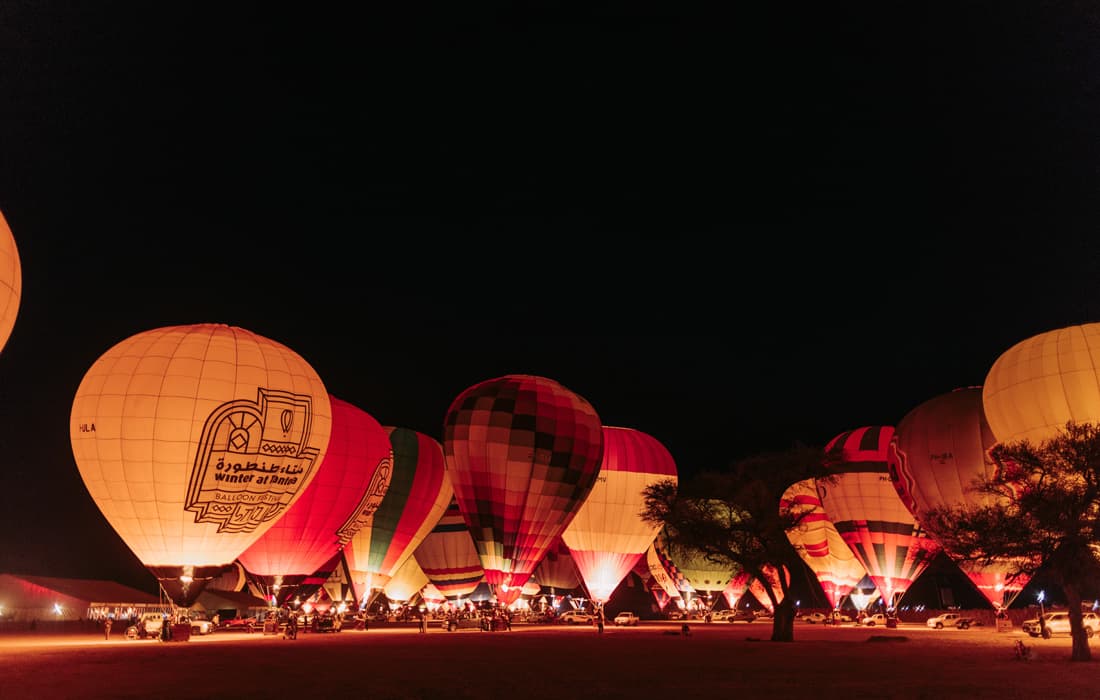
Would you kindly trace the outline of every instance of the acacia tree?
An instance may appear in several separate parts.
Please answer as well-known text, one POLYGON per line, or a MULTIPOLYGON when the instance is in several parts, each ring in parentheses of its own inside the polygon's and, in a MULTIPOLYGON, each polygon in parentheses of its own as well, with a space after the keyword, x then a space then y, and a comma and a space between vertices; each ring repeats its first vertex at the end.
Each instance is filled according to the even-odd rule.
POLYGON ((787 535, 787 530, 797 526, 806 513, 781 506, 781 496, 792 483, 814 476, 824 476, 822 469, 823 455, 820 449, 798 445, 785 451, 761 454, 736 463, 727 472, 704 472, 685 482, 663 481, 645 488, 643 520, 664 527, 670 543, 700 554, 710 561, 747 573, 762 582, 774 609, 772 641, 793 641, 795 612, 790 590, 790 574, 801 562, 787 535), (764 570, 768 565, 779 572, 781 601, 772 588, 764 570))
POLYGON ((1013 573, 1031 575, 1042 569, 1060 585, 1066 597, 1072 640, 1072 661, 1086 661, 1092 658, 1082 620, 1082 593, 1100 572, 1100 425, 1070 422, 1054 437, 1036 446, 1027 440, 995 445, 989 452, 999 467, 992 478, 978 477, 970 488, 989 497, 990 506, 943 506, 929 510, 922 524, 957 561, 989 565, 995 562, 1011 562, 1013 573))

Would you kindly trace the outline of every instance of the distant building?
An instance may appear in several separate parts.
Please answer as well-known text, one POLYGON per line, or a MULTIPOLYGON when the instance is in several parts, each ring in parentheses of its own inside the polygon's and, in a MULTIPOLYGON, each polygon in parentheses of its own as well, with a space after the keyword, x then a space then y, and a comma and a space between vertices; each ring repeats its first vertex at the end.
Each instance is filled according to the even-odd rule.
POLYGON ((60 578, 17 574, 0 574, 0 622, 11 622, 101 620, 108 616, 122 620, 140 617, 145 612, 170 611, 171 603, 152 594, 110 581, 60 578))

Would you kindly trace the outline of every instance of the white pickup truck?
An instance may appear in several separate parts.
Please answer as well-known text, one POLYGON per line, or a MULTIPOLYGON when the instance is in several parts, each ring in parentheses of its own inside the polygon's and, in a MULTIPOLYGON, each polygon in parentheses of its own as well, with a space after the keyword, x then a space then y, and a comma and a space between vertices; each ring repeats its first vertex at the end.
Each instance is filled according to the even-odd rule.
POLYGON ((613 624, 617 626, 637 626, 639 619, 633 612, 621 612, 617 614, 613 620, 613 624))

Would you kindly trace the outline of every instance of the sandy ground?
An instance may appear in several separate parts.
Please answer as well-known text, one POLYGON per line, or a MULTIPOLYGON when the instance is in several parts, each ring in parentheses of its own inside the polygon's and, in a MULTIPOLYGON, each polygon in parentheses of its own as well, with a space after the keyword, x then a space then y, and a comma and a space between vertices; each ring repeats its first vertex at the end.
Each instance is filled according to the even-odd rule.
POLYGON ((602 635, 590 627, 518 625, 501 632, 430 630, 423 635, 414 627, 299 635, 297 641, 260 633, 221 632, 183 642, 126 639, 120 635, 107 641, 100 635, 5 635, 0 638, 0 700, 106 699, 313 698, 535 700, 554 698, 781 698, 862 700, 872 698, 1044 698, 1100 698, 1100 639, 1093 641, 1094 662, 1069 662, 1069 638, 1031 639, 1018 630, 1001 634, 987 628, 934 630, 915 624, 902 624, 898 629, 835 627, 798 623, 794 643, 769 643, 770 623, 692 623, 690 637, 681 636, 678 623, 644 622, 633 628, 608 627, 602 635), (1013 648, 1019 638, 1035 651, 1033 661, 1016 661, 1013 648))

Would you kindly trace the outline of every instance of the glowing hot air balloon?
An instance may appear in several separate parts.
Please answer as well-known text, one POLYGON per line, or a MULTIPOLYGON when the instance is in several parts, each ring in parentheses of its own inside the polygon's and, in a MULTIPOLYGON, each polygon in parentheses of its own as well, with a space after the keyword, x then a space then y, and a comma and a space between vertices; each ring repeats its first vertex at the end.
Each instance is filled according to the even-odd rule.
POLYGON ((164 327, 139 333, 116 344, 95 361, 81 380, 72 405, 70 435, 74 457, 85 486, 106 519, 177 605, 189 608, 210 578, 216 576, 273 525, 308 487, 323 458, 330 437, 331 413, 329 396, 319 376, 305 360, 286 346, 243 329, 219 324, 164 327))
POLYGON ((391 603, 408 603, 430 582, 413 556, 405 557, 403 562, 397 569, 382 588, 382 592, 391 603))
POLYGON ((0 350, 6 345, 15 324, 21 299, 22 286, 21 265, 17 247, 11 230, 4 216, 0 212, 0 350))
POLYGON ((371 518, 354 534, 344 548, 344 554, 361 602, 369 604, 372 589, 381 590, 402 564, 416 549, 441 518, 453 495, 451 483, 445 471, 441 445, 437 441, 418 432, 404 428, 386 427, 393 450, 393 467, 389 485, 381 502, 371 518))
POLYGON ((873 580, 889 609, 893 609, 908 588, 928 566, 940 548, 919 526, 891 483, 887 463, 887 450, 895 429, 891 426, 868 426, 842 433, 827 444, 825 450, 831 462, 825 466, 835 475, 835 483, 817 482, 819 497, 830 520, 873 580))
MULTIPOLYGON (((781 576, 789 582, 790 574, 786 566, 779 569, 771 565, 763 565, 762 572, 766 579, 768 587, 776 597, 777 602, 782 602, 784 595, 780 581, 781 576)), ((757 577, 751 577, 748 586, 749 591, 767 611, 774 613, 774 607, 772 603, 764 584, 757 577)))
POLYGON ((677 481, 676 466, 669 451, 654 438, 640 431, 626 428, 603 427, 603 456, 597 482, 561 536, 569 548, 591 598, 598 605, 603 605, 652 543, 660 527, 646 522, 641 517, 645 504, 643 491, 649 486, 663 480, 677 481))
MULTIPOLYGON (((973 481, 992 478, 997 467, 987 455, 996 442, 984 415, 981 387, 966 387, 934 397, 911 410, 898 424, 890 446, 888 462, 893 485, 918 522, 922 521, 922 514, 935 507, 979 507, 993 504, 993 497, 973 490, 973 481)), ((1010 580, 1009 575, 1015 568, 1009 559, 986 566, 975 563, 961 563, 960 568, 995 608, 1008 607, 1031 577, 1023 574, 1010 580)))
POLYGON ((1100 424, 1100 322, 1071 326, 1039 334, 1017 343, 998 357, 987 374, 982 390, 984 415, 997 442, 1012 443, 1026 439, 1037 446, 1045 441, 1058 436, 1068 422, 1100 424))
POLYGON ((392 463, 392 450, 387 433, 373 417, 348 402, 330 396, 332 411, 331 437, 325 457, 312 481, 292 507, 237 558, 268 594, 281 603, 293 596, 308 592, 296 590, 303 581, 335 556, 365 522, 364 511, 374 512, 387 486, 392 463))
POLYGON ((651 588, 662 609, 672 600, 678 601, 678 607, 683 607, 683 601, 680 591, 680 587, 666 566, 666 560, 658 551, 655 543, 651 543, 646 553, 647 566, 650 574, 651 588), (658 594, 658 590, 662 591, 664 595, 658 594))
POLYGON ((663 530, 658 533, 655 542, 655 548, 672 563, 665 568, 671 569, 673 564, 678 576, 682 577, 680 584, 680 593, 690 606, 711 608, 737 572, 733 564, 712 562, 698 551, 675 545, 665 539, 665 534, 663 530), (692 599, 694 593, 694 604, 692 599))
POLYGON ((456 601, 470 596, 485 576, 477 551, 456 500, 452 497, 448 507, 435 526, 424 538, 414 552, 414 556, 429 580, 447 600, 456 601))
POLYGON ((587 401, 551 379, 526 375, 509 375, 479 383, 463 391, 452 403, 445 416, 444 450, 457 500, 475 542, 489 584, 498 595, 507 587, 521 588, 555 540, 563 532, 594 485, 602 454, 602 431, 598 415, 587 401))
POLYGON ((815 480, 807 479, 795 483, 785 491, 781 498, 781 508, 789 509, 802 515, 799 525, 787 531, 788 539, 817 578, 830 605, 834 610, 838 610, 844 599, 867 573, 865 569, 827 516, 819 498, 815 480))

